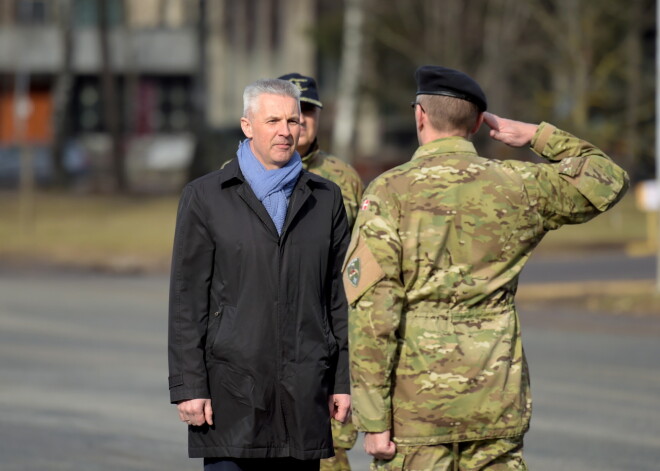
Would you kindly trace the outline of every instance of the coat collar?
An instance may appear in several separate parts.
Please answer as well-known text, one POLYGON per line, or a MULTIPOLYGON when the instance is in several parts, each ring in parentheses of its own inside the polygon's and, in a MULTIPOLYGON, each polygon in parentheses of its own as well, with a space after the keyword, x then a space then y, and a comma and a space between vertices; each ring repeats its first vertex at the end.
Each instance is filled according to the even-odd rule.
POLYGON ((237 158, 233 158, 224 166, 220 175, 219 182, 221 187, 225 188, 232 183, 245 182, 245 178, 240 170, 237 158))
MULTIPOLYGON (((238 190, 238 194, 257 215, 264 224, 277 236, 277 231, 275 226, 262 203, 258 199, 247 182, 240 169, 237 159, 234 159, 225 166, 220 174, 219 181, 221 189, 226 189, 235 185, 239 185, 238 190)), ((298 180, 291 195, 284 226, 282 230, 282 235, 284 235, 291 222, 312 193, 314 187, 318 183, 311 177, 311 173, 303 169, 300 173, 298 180)))

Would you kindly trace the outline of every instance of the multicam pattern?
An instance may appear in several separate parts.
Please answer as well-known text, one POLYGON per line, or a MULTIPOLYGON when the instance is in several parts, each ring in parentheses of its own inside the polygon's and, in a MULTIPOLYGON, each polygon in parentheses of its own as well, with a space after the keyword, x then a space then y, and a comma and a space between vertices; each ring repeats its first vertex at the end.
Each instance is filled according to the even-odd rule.
MULTIPOLYGON (((355 222, 363 189, 362 181, 358 174, 350 165, 335 157, 320 150, 315 141, 311 151, 302 158, 304 169, 334 182, 340 187, 342 194, 347 215, 349 227, 352 228, 355 222)), ((321 460, 320 471, 351 471, 346 451, 353 447, 357 438, 357 431, 353 423, 342 424, 332 419, 332 432, 335 457, 321 460)))
POLYGON ((352 423, 342 424, 336 420, 332 419, 331 423, 332 427, 332 432, 335 456, 331 458, 321 460, 320 471, 351 471, 351 469, 346 450, 350 450, 355 444, 357 437, 357 431, 355 427, 352 423))
POLYGON ((418 446, 410 446, 398 445, 395 457, 390 460, 374 460, 370 467, 371 471, 407 471, 411 470, 422 471, 453 471, 457 469, 464 470, 513 471, 526 471, 527 467, 522 455, 523 442, 522 437, 512 437, 499 439, 476 441, 452 445, 418 446))
POLYGON ((367 188, 364 199, 369 201, 359 213, 346 260, 369 259, 377 263, 362 264, 357 288, 353 286, 344 267, 344 282, 351 309, 349 318, 353 419, 360 430, 377 432, 392 429, 394 441, 401 445, 429 445, 523 435, 529 426, 531 403, 528 372, 521 341, 519 319, 513 303, 519 275, 531 252, 547 232, 567 223, 582 223, 613 206, 629 187, 627 174, 596 147, 543 122, 531 142, 532 149, 551 163, 538 164, 515 161, 490 160, 479 157, 470 141, 457 137, 441 139, 419 147, 412 160, 380 176, 367 188))
POLYGON ((349 227, 353 227, 357 216, 359 205, 363 190, 363 184, 360 177, 353 167, 338 158, 318 149, 318 147, 315 142, 313 150, 302 158, 304 169, 316 174, 333 182, 339 186, 342 192, 345 207, 348 219, 349 227))

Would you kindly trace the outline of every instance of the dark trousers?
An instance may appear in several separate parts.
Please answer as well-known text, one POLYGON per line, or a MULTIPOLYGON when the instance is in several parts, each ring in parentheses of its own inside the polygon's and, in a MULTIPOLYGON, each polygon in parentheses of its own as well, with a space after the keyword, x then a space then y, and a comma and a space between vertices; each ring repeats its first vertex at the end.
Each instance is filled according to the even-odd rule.
POLYGON ((204 471, 277 471, 281 470, 286 471, 318 471, 320 467, 320 460, 299 460, 292 458, 246 458, 242 459, 234 458, 204 458, 204 471))

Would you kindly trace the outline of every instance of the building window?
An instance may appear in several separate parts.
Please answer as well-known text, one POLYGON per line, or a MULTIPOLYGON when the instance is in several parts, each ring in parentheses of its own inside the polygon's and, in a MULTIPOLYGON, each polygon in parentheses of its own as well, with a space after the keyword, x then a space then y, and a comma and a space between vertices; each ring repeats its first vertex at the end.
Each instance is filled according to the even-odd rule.
POLYGON ((192 107, 191 102, 191 84, 190 79, 182 77, 144 77, 140 81, 137 103, 137 130, 138 134, 169 132, 178 133, 190 130, 192 125, 191 120, 192 107))
POLYGON ((17 24, 28 25, 42 25, 52 22, 53 18, 53 2, 48 0, 18 0, 16 4, 15 15, 15 20, 17 24))
MULTIPOLYGON (((73 6, 72 11, 74 24, 78 27, 92 27, 98 25, 98 12, 99 0, 73 0, 73 6)), ((122 0, 106 0, 108 11, 108 23, 111 27, 123 24, 124 9, 122 0)))

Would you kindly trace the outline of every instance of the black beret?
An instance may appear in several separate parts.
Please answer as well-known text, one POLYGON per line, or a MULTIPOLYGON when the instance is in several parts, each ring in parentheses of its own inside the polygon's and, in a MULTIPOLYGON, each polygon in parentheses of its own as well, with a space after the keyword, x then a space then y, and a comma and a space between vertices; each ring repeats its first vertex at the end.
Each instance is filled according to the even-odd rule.
POLYGON ((323 106, 318 94, 316 82, 312 77, 308 77, 297 73, 291 73, 278 77, 280 80, 286 80, 291 82, 294 84, 300 89, 301 93, 300 102, 309 103, 323 109, 323 106))
POLYGON ((415 74, 417 85, 417 95, 443 95, 457 98, 469 101, 477 105, 480 111, 484 112, 487 108, 487 102, 485 94, 477 82, 466 74, 460 71, 440 66, 434 66, 426 65, 418 68, 415 74))

